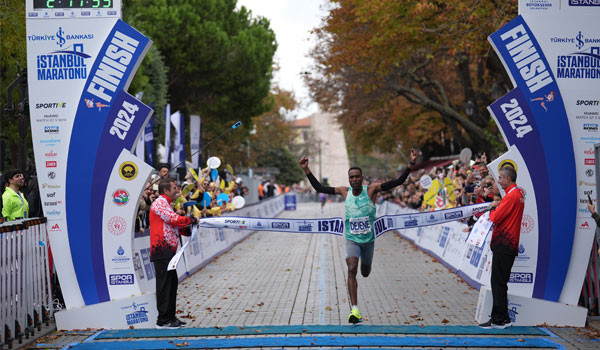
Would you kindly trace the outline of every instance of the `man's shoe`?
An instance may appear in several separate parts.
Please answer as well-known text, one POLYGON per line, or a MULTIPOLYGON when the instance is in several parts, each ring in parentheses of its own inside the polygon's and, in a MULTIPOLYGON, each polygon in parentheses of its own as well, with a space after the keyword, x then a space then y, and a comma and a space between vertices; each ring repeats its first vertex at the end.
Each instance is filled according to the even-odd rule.
POLYGON ((504 320, 504 324, 505 328, 508 327, 512 326, 512 323, 510 318, 508 318, 504 320))
POLYGON ((185 322, 176 317, 175 317, 173 321, 171 321, 177 323, 181 326, 183 326, 187 324, 187 322, 185 322))
POLYGON ((490 329, 495 328, 492 325, 492 321, 490 318, 490 320, 484 323, 479 324, 479 327, 485 329, 490 329))
POLYGON ((497 329, 504 329, 511 325, 509 324, 508 324, 503 321, 504 322, 498 323, 500 324, 494 323, 492 321, 492 328, 497 329))
POLYGON ((159 329, 177 329, 181 327, 179 323, 176 321, 169 321, 171 322, 162 323, 158 323, 157 321, 156 328, 159 329))
POLYGON ((348 322, 354 324, 356 324, 362 322, 362 317, 358 309, 357 308, 353 308, 348 318, 348 322))

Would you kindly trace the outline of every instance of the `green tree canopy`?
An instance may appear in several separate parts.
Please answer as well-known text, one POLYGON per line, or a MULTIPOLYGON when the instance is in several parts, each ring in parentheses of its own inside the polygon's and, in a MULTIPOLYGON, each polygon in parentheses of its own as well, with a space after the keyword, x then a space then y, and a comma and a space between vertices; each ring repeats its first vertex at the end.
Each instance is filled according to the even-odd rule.
POLYGON ((204 136, 208 138, 218 134, 230 126, 228 122, 240 120, 248 127, 252 116, 259 115, 269 108, 270 100, 266 98, 269 93, 272 74, 273 57, 277 46, 274 32, 270 29, 268 20, 261 18, 253 18, 250 11, 242 7, 236 10, 236 0, 192 0, 178 1, 160 0, 151 2, 136 0, 127 4, 130 24, 152 39, 159 50, 168 68, 168 92, 173 111, 182 110, 185 115, 198 114, 202 116, 204 136))

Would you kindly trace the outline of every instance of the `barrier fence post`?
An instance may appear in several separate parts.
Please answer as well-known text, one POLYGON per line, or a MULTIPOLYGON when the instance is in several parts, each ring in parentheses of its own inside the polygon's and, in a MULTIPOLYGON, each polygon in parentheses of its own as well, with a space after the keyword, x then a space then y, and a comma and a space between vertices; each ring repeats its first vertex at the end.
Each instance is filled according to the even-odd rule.
POLYGON ((47 227, 45 217, 27 220, 8 222, 0 224, 0 348, 6 345, 11 349, 16 338, 22 344, 23 336, 28 337, 35 334, 35 329, 41 332, 41 326, 43 322, 48 325, 53 310, 50 280, 47 227))

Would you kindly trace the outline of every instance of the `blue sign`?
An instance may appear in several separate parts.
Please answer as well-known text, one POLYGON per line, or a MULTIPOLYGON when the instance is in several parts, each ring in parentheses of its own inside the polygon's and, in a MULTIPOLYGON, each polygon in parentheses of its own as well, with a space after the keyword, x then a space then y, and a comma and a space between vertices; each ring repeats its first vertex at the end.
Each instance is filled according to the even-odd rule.
POLYGON ((89 305, 110 300, 106 278, 102 244, 102 205, 109 174, 116 158, 124 148, 131 149, 141 126, 149 114, 142 115, 145 107, 140 102, 135 102, 139 110, 134 113, 126 109, 125 102, 133 103, 128 94, 121 92, 126 90, 140 62, 149 48, 151 43, 149 39, 121 20, 117 20, 99 52, 87 78, 74 120, 71 136, 66 174, 66 217, 68 227, 75 228, 69 231, 69 242, 76 276, 85 304, 89 305), (137 132, 130 128, 140 125, 137 132), (120 110, 126 113, 119 116, 120 110))
POLYGON ((553 301, 558 301, 564 284, 570 260, 574 234, 577 199, 575 164, 571 134, 561 93, 548 63, 534 35, 523 18, 519 16, 488 37, 490 42, 503 62, 511 79, 517 88, 490 107, 500 125, 508 145, 515 145, 523 156, 531 175, 535 191, 539 222, 538 258, 533 297, 553 301))

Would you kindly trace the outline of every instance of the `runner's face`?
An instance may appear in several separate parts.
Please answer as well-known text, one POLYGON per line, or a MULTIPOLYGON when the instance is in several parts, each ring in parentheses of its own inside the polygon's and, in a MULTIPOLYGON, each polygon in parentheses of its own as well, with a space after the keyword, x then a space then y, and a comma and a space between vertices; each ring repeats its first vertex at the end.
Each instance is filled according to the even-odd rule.
POLYGON ((349 177, 349 181, 350 185, 353 189, 356 188, 360 188, 362 185, 363 181, 363 177, 360 171, 356 169, 353 169, 348 172, 349 177))

